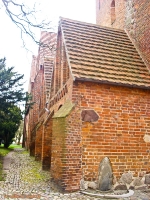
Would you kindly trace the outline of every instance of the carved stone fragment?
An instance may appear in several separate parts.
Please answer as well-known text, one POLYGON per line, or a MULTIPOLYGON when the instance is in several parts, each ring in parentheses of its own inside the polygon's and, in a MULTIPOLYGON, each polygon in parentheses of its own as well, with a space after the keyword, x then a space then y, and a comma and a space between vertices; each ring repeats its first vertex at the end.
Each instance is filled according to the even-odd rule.
POLYGON ((98 114, 93 110, 82 110, 81 117, 82 117, 82 121, 89 122, 94 122, 98 120, 99 118, 98 114))

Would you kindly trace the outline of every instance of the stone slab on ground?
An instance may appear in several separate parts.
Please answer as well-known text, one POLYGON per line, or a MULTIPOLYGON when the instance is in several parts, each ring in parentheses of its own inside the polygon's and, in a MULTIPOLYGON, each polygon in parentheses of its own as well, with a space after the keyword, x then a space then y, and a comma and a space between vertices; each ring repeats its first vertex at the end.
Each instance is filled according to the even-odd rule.
MULTIPOLYGON (((4 171, 5 169, 7 174, 6 176, 6 180, 0 182, 0 200, 27 200, 31 199, 42 200, 95 200, 99 199, 103 200, 105 198, 93 197, 85 195, 84 195, 79 192, 70 193, 64 194, 60 192, 59 191, 56 185, 51 182, 50 176, 50 172, 41 170, 41 164, 38 162, 34 160, 34 158, 29 156, 28 152, 27 152, 23 149, 17 149, 12 152, 9 153, 4 159, 4 171)), ((148 191, 135 191, 134 195, 133 196, 128 198, 124 198, 123 200, 150 200, 150 192, 148 191)))
POLYGON ((10 165, 13 153, 14 152, 9 152, 3 159, 3 170, 9 170, 9 165, 10 165))

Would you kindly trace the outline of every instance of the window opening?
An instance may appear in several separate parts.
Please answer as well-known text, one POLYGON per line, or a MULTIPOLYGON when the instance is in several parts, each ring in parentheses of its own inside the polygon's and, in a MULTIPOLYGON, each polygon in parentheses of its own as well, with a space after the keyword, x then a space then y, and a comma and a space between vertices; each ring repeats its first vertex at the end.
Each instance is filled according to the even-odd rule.
POLYGON ((116 19, 115 10, 115 0, 112 0, 111 7, 111 24, 113 24, 114 23, 116 19))
POLYGON ((99 1, 99 11, 100 9, 101 4, 100 6, 100 0, 99 1))
POLYGON ((61 104, 58 108, 58 111, 62 106, 61 104))

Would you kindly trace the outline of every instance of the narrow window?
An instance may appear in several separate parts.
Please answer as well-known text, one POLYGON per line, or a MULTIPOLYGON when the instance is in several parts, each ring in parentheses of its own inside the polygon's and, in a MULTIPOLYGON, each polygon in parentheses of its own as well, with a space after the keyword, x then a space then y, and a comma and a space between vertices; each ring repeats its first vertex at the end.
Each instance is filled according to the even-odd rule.
POLYGON ((99 11, 100 9, 101 4, 100 6, 100 0, 99 1, 99 11))
POLYGON ((40 70, 42 70, 43 69, 43 65, 40 65, 40 70))
POLYGON ((114 23, 116 19, 115 10, 115 0, 112 0, 111 7, 111 24, 113 24, 114 23))

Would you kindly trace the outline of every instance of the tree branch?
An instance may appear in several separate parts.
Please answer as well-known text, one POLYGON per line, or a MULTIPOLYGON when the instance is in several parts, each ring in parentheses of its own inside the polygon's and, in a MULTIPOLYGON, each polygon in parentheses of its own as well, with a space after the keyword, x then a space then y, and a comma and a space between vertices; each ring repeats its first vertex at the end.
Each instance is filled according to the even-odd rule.
MULTIPOLYGON (((5 9, 6 13, 13 23, 20 29, 21 33, 21 38, 23 39, 23 35, 25 34, 29 36, 35 43, 39 45, 39 41, 35 38, 35 34, 34 34, 37 29, 47 30, 51 29, 50 25, 51 21, 47 22, 44 20, 42 20, 39 24, 36 20, 36 12, 37 14, 35 3, 34 5, 32 9, 31 9, 28 7, 23 3, 16 3, 15 1, 11 0, 1 0, 5 9)), ((25 45, 25 42, 23 41, 23 45, 25 45)))

